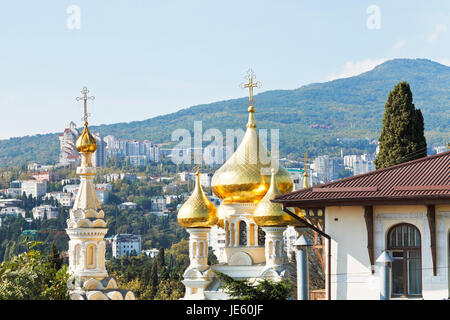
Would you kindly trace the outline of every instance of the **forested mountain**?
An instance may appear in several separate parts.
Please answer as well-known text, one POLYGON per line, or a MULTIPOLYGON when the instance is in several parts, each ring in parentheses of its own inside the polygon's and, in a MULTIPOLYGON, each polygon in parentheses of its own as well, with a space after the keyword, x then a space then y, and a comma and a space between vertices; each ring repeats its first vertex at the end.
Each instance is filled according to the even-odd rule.
MULTIPOLYGON (((381 122, 388 93, 397 83, 404 80, 410 83, 415 106, 421 109, 425 120, 425 129, 428 146, 445 144, 450 138, 450 67, 426 59, 394 59, 379 65, 372 70, 356 76, 322 83, 315 83, 292 90, 276 90, 259 93, 255 97, 256 121, 259 128, 279 129, 281 155, 299 158, 305 150, 311 155, 338 153, 342 146, 347 152, 373 151, 375 146, 353 141, 345 146, 341 138, 378 138, 381 128, 381 122)), ((203 120, 203 131, 209 128, 217 128, 225 135, 225 129, 245 129, 247 118, 247 98, 235 99, 190 107, 174 113, 134 122, 95 126, 91 127, 91 131, 106 135, 111 134, 121 138, 148 139, 158 143, 170 141, 172 132, 179 127, 193 131, 193 121, 203 120)), ((0 141, 0 166, 15 165, 32 160, 42 163, 50 163, 56 161, 59 153, 57 134, 48 134, 9 139, 0 141)))

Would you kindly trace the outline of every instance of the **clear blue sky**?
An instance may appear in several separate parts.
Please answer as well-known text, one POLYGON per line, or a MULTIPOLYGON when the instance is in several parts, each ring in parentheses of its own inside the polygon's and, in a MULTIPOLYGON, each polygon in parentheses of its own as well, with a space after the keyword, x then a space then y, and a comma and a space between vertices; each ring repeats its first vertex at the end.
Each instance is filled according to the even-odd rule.
POLYGON ((90 107, 90 123, 95 125, 145 119, 195 105, 244 96, 246 92, 239 87, 248 68, 252 67, 263 86, 258 92, 275 89, 293 89, 312 82, 319 82, 360 73, 387 59, 396 57, 426 58, 450 65, 450 1, 362 0, 321 1, 283 0, 278 1, 248 0, 205 1, 95 0, 55 0, 41 1, 1 0, 0 5, 0 139, 16 136, 62 131, 71 119, 81 126, 82 105, 74 100, 84 85, 97 97, 90 107), (80 29, 69 29, 67 8, 73 4, 80 8, 80 29), (374 12, 366 13, 369 5, 377 5, 380 11, 380 29, 368 29, 367 22, 374 12))

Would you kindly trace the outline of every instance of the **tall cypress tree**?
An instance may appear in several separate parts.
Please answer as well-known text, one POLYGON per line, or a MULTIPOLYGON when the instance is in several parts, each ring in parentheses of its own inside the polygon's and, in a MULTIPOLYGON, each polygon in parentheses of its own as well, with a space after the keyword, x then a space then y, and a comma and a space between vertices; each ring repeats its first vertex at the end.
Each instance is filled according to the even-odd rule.
POLYGON ((424 134, 424 120, 420 109, 416 109, 413 103, 413 99, 409 84, 403 80, 397 84, 391 92, 390 90, 385 107, 385 112, 382 122, 383 126, 379 140, 379 152, 375 161, 376 168, 378 169, 387 167, 404 162, 424 157, 427 155, 427 146, 424 134))

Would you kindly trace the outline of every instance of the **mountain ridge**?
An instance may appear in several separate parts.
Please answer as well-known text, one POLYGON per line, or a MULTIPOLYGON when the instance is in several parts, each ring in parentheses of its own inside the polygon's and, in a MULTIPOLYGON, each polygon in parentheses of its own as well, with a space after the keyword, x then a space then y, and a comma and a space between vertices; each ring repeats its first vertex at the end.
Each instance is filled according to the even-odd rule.
MULTIPOLYGON (((364 73, 351 77, 337 79, 321 83, 311 83, 295 89, 281 89, 265 91, 255 95, 256 121, 259 128, 280 128, 280 150, 285 155, 297 156, 306 151, 314 156, 320 153, 337 153, 342 146, 337 142, 337 138, 355 138, 360 137, 377 138, 381 129, 381 122, 388 93, 399 81, 406 81, 410 83, 415 106, 422 110, 425 120, 425 128, 428 144, 444 144, 450 137, 450 67, 427 59, 391 59, 364 73)), ((202 120, 203 129, 216 128, 225 133, 225 129, 244 129, 247 118, 247 96, 188 107, 172 113, 136 121, 92 126, 90 131, 99 132, 102 136, 110 134, 123 138, 143 140, 147 139, 159 143, 170 141, 172 131, 178 128, 183 128, 193 132, 193 121, 202 120)), ((34 161, 47 162, 56 161, 59 149, 58 144, 57 133, 0 140, 0 165, 19 164, 22 153, 22 161, 34 161), (22 148, 11 150, 14 143, 19 143, 22 148), (49 144, 47 150, 39 146, 45 142, 49 144)))

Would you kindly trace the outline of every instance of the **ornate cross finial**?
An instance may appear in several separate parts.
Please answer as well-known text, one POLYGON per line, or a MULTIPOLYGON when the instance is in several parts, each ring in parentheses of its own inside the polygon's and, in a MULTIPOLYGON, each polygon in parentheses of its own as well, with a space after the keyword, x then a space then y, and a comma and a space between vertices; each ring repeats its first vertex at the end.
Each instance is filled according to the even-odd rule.
POLYGON ((83 87, 83 90, 80 92, 84 95, 81 97, 76 97, 76 101, 79 101, 84 100, 84 115, 82 119, 85 123, 85 126, 87 126, 87 120, 88 118, 91 114, 87 112, 87 100, 93 100, 96 98, 93 96, 88 97, 89 89, 88 91, 87 87, 83 87))
POLYGON ((310 159, 309 160, 308 155, 306 151, 304 154, 304 169, 306 172, 307 168, 308 163, 307 165, 307 163, 310 159))
POLYGON ((261 83, 258 81, 254 81, 257 79, 256 78, 252 69, 249 69, 247 72, 247 76, 245 76, 245 79, 249 82, 241 84, 241 87, 244 88, 248 88, 249 90, 249 106, 253 106, 253 88, 261 87, 261 83))

